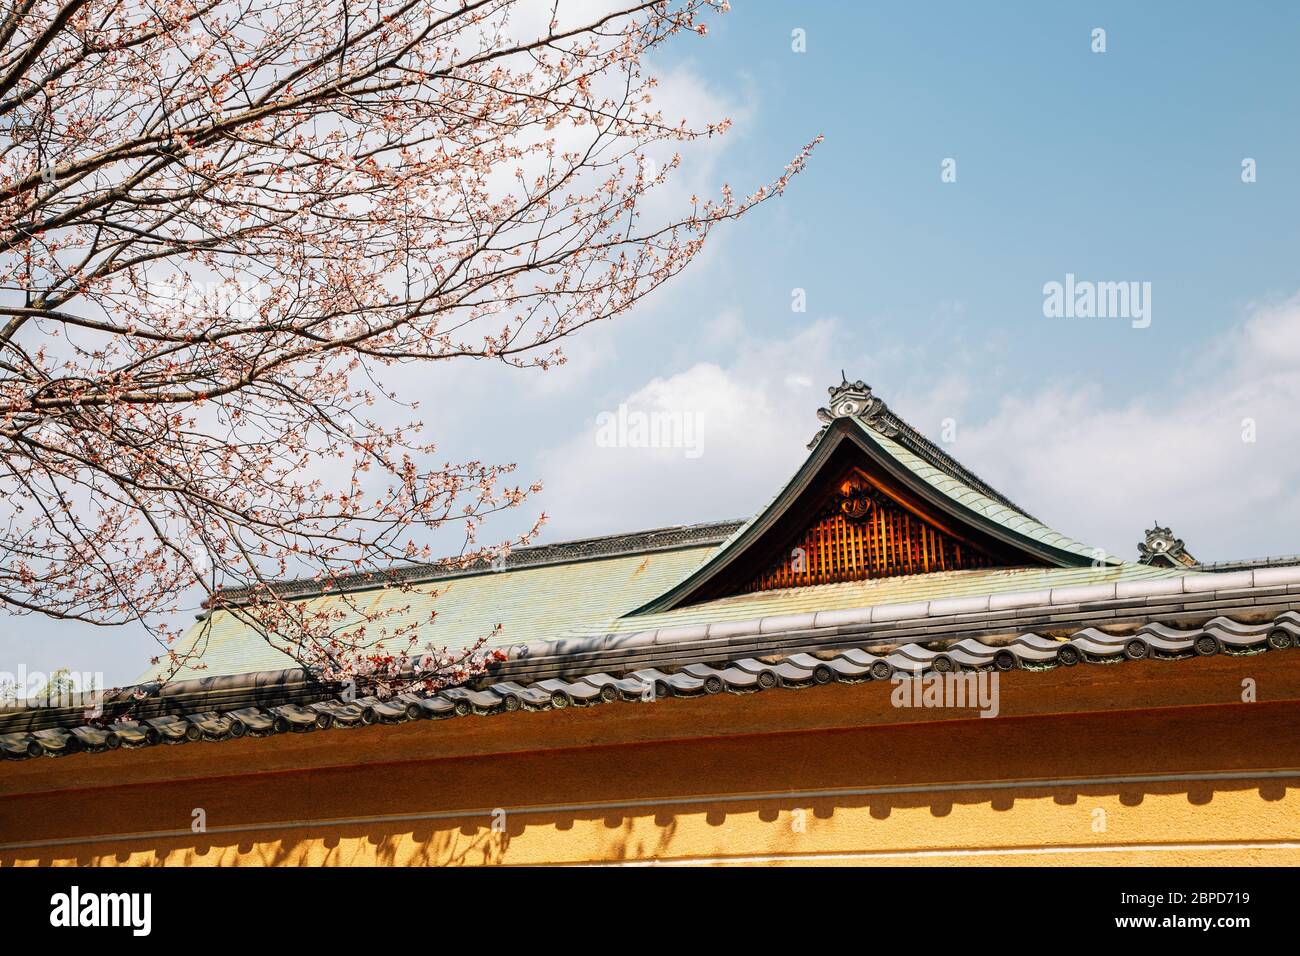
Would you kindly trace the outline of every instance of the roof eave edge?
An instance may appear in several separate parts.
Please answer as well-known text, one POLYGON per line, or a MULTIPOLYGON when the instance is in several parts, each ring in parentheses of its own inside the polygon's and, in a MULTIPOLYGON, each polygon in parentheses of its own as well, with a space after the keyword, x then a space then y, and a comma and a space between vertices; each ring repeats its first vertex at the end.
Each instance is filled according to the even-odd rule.
MULTIPOLYGON (((746 620, 674 627, 623 635, 598 635, 555 642, 520 643, 508 649, 509 663, 557 664, 597 652, 648 646, 666 650, 692 647, 701 642, 757 636, 779 637, 797 631, 889 625, 899 627, 929 619, 962 615, 969 624, 982 612, 991 615, 1009 611, 1025 613, 1050 607, 1064 613, 1067 608, 1111 602, 1113 610, 1151 613, 1150 598, 1196 595, 1204 600, 1221 601, 1220 591, 1252 607, 1256 597, 1248 592, 1283 587, 1300 592, 1300 566, 1220 573, 1191 572, 1182 576, 968 596, 789 615, 773 615, 746 620)), ((301 691, 312 686, 328 697, 329 689, 300 667, 178 682, 164 687, 162 713, 193 712, 183 704, 212 704, 211 696, 248 697, 250 703, 283 696, 301 700, 301 691)), ((0 712, 0 728, 24 713, 38 712, 52 717, 49 707, 0 712)), ((118 691, 113 700, 122 701, 138 688, 130 687, 118 691)), ((1219 607, 1202 613, 1223 614, 1226 609, 1219 607)), ((67 708, 66 716, 73 717, 81 708, 67 708)), ((155 691, 158 685, 138 685, 155 691)))

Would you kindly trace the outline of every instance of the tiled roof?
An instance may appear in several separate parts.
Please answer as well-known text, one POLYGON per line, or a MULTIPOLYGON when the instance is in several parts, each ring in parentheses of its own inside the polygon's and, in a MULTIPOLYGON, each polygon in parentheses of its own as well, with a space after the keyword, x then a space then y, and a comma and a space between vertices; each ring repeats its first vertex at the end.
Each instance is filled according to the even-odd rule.
MULTIPOLYGON (((415 584, 439 582, 457 578, 526 568, 588 561, 600 558, 647 554, 660 551, 720 544, 744 523, 741 519, 669 527, 515 548, 495 565, 485 560, 461 566, 455 558, 445 558, 436 562, 400 564, 384 571, 343 575, 335 580, 331 593, 363 591, 382 587, 386 584, 415 584)), ((321 583, 314 579, 301 579, 276 583, 272 590, 282 598, 318 597, 322 592, 321 583)), ((223 590, 221 603, 235 605, 246 601, 252 592, 252 587, 223 590)))
MULTIPOLYGON (((390 627, 425 620, 435 610, 438 616, 421 630, 422 639, 453 648, 465 647, 500 621, 505 627, 493 647, 554 643, 595 634, 625 635, 653 629, 712 622, 723 623, 770 616, 910 603, 924 600, 1175 577, 1187 573, 1129 562, 1116 566, 1073 568, 1027 568, 957 571, 749 593, 653 614, 626 615, 638 604, 672 586, 695 569, 713 552, 712 545, 647 555, 618 557, 562 566, 542 566, 422 585, 407 591, 375 591, 363 596, 372 611, 391 606, 408 607, 406 613, 388 620, 390 627)), ((227 611, 217 611, 191 629, 182 650, 204 639, 203 669, 186 669, 178 677, 220 676, 291 667, 295 663, 227 611)), ((158 679, 156 670, 139 677, 138 684, 158 679)))
MULTIPOLYGON (((495 568, 486 564, 462 569, 453 562, 402 565, 381 574, 355 575, 338 580, 327 597, 316 580, 291 581, 274 586, 279 596, 309 602, 337 601, 339 592, 349 592, 351 602, 370 614, 405 607, 371 632, 373 641, 383 640, 383 631, 419 622, 419 643, 461 649, 501 628, 490 647, 598 633, 620 633, 687 622, 736 620, 759 614, 827 610, 942 596, 1122 580, 1158 572, 1134 563, 1125 564, 1039 523, 919 434, 860 383, 847 383, 831 392, 839 411, 818 413, 829 422, 800 472, 751 520, 683 526, 517 549, 495 568), (815 474, 833 441, 848 441, 851 432, 864 450, 908 474, 914 484, 958 511, 1049 564, 1112 563, 1116 566, 962 572, 755 593, 680 607, 683 594, 753 543, 747 537, 761 536, 763 523, 784 508, 809 474, 815 474), (847 396, 858 401, 858 413, 846 414, 836 399, 847 396)), ((218 606, 191 629, 177 650, 184 659, 197 658, 175 677, 236 674, 290 667, 293 661, 237 617, 218 606)), ((237 605, 248 598, 248 591, 223 591, 220 604, 237 605)), ((162 664, 138 678, 142 683, 158 678, 164 671, 162 664)))
MULTIPOLYGON (((905 476, 912 486, 929 490, 929 496, 961 523, 978 525, 1039 562, 1077 568, 1085 564, 1122 567, 1127 563, 1099 548, 1090 547, 1045 525, 1010 504, 1004 496, 991 497, 981 481, 982 492, 965 483, 958 475, 969 474, 950 467, 943 469, 929 462, 934 456, 922 457, 856 415, 829 416, 830 422, 812 443, 810 456, 784 486, 755 516, 735 530, 708 560, 676 586, 636 609, 637 617, 677 608, 697 598, 708 582, 761 541, 763 535, 795 501, 843 443, 853 443, 875 461, 888 464, 890 470, 905 476)), ((894 432, 901 419, 893 417, 882 426, 894 432)), ((941 581, 942 573, 928 576, 941 581)), ((879 411, 872 421, 882 422, 879 411)))
POLYGON ((1300 645, 1300 569, 1287 568, 1063 586, 1038 591, 989 594, 662 629, 656 631, 514 647, 500 669, 471 687, 450 688, 431 695, 407 694, 388 699, 340 700, 298 671, 174 683, 140 706, 139 719, 92 727, 75 711, 27 710, 0 715, 0 753, 13 758, 329 729, 415 720, 716 694, 804 688, 835 681, 853 683, 938 672, 1039 670, 1060 666, 1151 658, 1174 660, 1214 654, 1253 654, 1300 645), (1191 615, 1200 619, 1194 626, 1176 626, 1191 615))
POLYGON ((569 679, 549 678, 526 683, 500 681, 479 689, 453 688, 432 695, 404 694, 385 700, 370 698, 348 701, 329 698, 225 710, 208 709, 95 726, 85 725, 0 734, 0 754, 12 759, 208 741, 434 719, 594 706, 614 702, 637 703, 723 693, 743 694, 780 689, 797 690, 832 683, 867 683, 919 677, 930 673, 1038 671, 1084 663, 1111 663, 1148 658, 1175 660, 1218 654, 1255 654, 1300 645, 1300 613, 1288 609, 1266 623, 1245 624, 1220 615, 1200 627, 1181 629, 1155 623, 1119 635, 1094 627, 1082 628, 1067 639, 1052 639, 1029 631, 1003 643, 988 644, 969 637, 934 648, 911 642, 890 650, 870 645, 817 653, 798 652, 776 656, 731 658, 721 663, 689 663, 671 671, 646 666, 617 676, 600 670, 569 679))
MULTIPOLYGON (((503 569, 434 574, 407 581, 411 588, 385 589, 371 581, 364 589, 356 582, 350 600, 372 611, 395 607, 410 608, 390 625, 420 621, 420 642, 455 648, 467 647, 501 623, 503 635, 489 646, 540 639, 565 629, 596 630, 669 587, 696 568, 738 523, 728 522, 674 528, 517 550, 510 555, 503 569)), ((177 651, 185 656, 195 646, 202 646, 201 669, 189 666, 175 676, 179 678, 227 675, 291 667, 292 659, 275 648, 229 611, 217 609, 192 626, 177 651)), ((330 601, 338 598, 313 596, 303 587, 301 601, 330 601)), ((161 667, 142 674, 139 683, 157 680, 161 667)))

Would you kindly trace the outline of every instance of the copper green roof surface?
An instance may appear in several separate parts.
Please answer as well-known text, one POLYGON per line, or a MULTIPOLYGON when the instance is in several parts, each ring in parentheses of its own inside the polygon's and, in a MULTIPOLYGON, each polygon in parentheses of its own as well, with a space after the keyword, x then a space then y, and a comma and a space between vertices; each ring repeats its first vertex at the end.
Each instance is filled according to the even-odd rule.
MULTIPOLYGON (((625 634, 673 626, 744 620, 800 612, 842 610, 955 597, 1187 576, 1186 569, 1158 568, 1132 562, 1102 567, 989 569, 945 572, 742 594, 655 614, 627 615, 630 610, 689 575, 717 549, 707 546, 478 575, 417 586, 416 591, 378 590, 357 597, 370 610, 410 604, 402 620, 420 620, 437 610, 436 619, 422 631, 420 641, 460 648, 489 633, 498 622, 504 627, 491 646, 604 634, 625 634)), ((182 650, 206 639, 202 670, 187 667, 178 677, 219 676, 294 666, 290 658, 276 650, 228 612, 220 611, 191 628, 182 650)), ((152 671, 141 678, 141 683, 158 676, 152 671)))
MULTIPOLYGON (((877 431, 859 419, 852 419, 858 427, 904 467, 955 501, 1010 530, 1035 540, 1096 561, 1120 564, 1121 560, 1102 549, 1086 545, 1046 526, 1023 512, 1006 506, 926 462, 900 444, 877 431)), ((725 552, 780 499, 794 479, 793 477, 750 519, 737 528, 718 549, 718 554, 725 552)))
MULTIPOLYGON (((712 543, 701 546, 478 574, 416 585, 413 590, 379 589, 351 595, 349 599, 370 610, 411 605, 408 612, 384 622, 392 627, 404 621, 424 621, 436 610, 435 620, 421 627, 419 642, 454 648, 469 646, 501 623, 503 630, 490 647, 548 638, 563 630, 599 631, 621 615, 672 586, 702 563, 717 547, 712 543)), ((176 677, 218 676, 292 667, 294 662, 227 611, 220 610, 192 627, 177 650, 184 656, 196 643, 207 641, 201 659, 202 669, 184 668, 176 677)), ((159 667, 144 674, 137 683, 158 678, 159 667)), ((338 597, 314 597, 307 602, 338 601, 338 597)))

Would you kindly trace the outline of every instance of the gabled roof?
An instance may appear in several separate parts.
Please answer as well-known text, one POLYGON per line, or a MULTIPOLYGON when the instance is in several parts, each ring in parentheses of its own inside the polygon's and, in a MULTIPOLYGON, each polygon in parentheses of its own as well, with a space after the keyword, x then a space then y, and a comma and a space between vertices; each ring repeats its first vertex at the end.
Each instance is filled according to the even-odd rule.
POLYGON ((789 513, 810 494, 820 478, 846 461, 855 461, 923 501, 961 530, 1001 548, 1006 566, 1077 567, 1120 565, 1122 560, 1058 532, 1035 519, 923 437, 886 406, 864 382, 845 383, 830 389, 830 408, 818 410, 825 425, 810 444, 810 456, 776 496, 749 521, 739 528, 705 564, 676 586, 634 611, 634 615, 668 611, 693 601, 718 597, 716 582, 732 568, 753 559, 753 554, 780 551, 787 543, 776 529, 789 513))

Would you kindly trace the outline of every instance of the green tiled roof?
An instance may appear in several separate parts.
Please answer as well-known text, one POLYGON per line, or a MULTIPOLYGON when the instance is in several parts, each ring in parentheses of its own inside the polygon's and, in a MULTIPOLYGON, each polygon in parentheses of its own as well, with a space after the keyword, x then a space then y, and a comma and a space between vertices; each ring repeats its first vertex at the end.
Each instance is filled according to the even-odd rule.
MULTIPOLYGON (((744 620, 803 612, 841 610, 957 597, 1185 576, 1187 569, 1159 568, 1132 562, 1102 567, 989 569, 945 572, 750 593, 692 605, 660 613, 628 616, 628 612, 695 571, 716 549, 713 545, 485 574, 416 586, 414 593, 380 589, 363 596, 371 610, 410 604, 402 620, 422 620, 436 609, 436 619, 422 631, 422 640, 454 648, 466 646, 501 623, 504 629, 491 646, 601 634, 625 634, 673 626, 744 620)), ((186 638, 185 648, 206 639, 202 670, 187 668, 178 677, 217 676, 291 667, 294 663, 227 612, 218 610, 209 621, 197 623, 186 638)), ((144 682, 158 676, 151 671, 139 679, 144 682)))
MULTIPOLYGON (((410 605, 408 611, 385 622, 389 627, 404 621, 427 621, 431 612, 437 612, 433 622, 421 626, 419 642, 454 648, 469 646, 501 623, 503 632, 489 646, 500 646, 551 637, 563 631, 598 632, 625 613, 669 588, 696 568, 717 548, 713 543, 700 546, 485 573, 414 585, 414 590, 380 589, 351 595, 349 599, 370 610, 410 605)), ((177 677, 217 676, 291 667, 295 664, 228 611, 219 610, 193 626, 178 649, 183 655, 198 642, 206 642, 198 669, 187 667, 177 677)), ((157 667, 144 674, 137 683, 158 678, 157 667)), ((314 597, 309 602, 338 601, 338 597, 314 597)))
MULTIPOLYGON (((887 424, 894 438, 859 417, 846 415, 835 418, 836 427, 827 427, 814 439, 808 459, 767 504, 730 536, 704 565, 670 591, 637 608, 635 617, 640 621, 691 600, 715 573, 762 540, 762 523, 771 522, 796 499, 809 480, 829 460, 825 443, 847 441, 850 434, 861 436, 857 441, 872 455, 881 455, 958 506, 1020 539, 1021 549, 1037 555, 1036 545, 1057 550, 1056 563, 1120 566, 1125 562, 1099 548, 1090 547, 1039 522, 969 472, 890 412, 887 424)), ((941 574, 928 576, 940 582, 947 577, 941 574)), ((968 516, 956 519, 970 522, 976 520, 968 516)))

